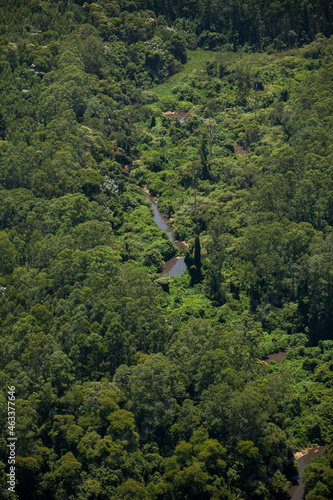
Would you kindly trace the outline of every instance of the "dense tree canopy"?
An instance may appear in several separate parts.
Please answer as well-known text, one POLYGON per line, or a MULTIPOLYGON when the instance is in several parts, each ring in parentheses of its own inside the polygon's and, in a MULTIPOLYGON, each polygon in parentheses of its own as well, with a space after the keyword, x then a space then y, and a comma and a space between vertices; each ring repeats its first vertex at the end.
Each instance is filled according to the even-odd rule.
MULTIPOLYGON (((191 500, 244 498, 270 500, 289 499, 289 479, 298 473, 293 453, 301 447, 332 442, 333 302, 333 267, 332 102, 333 71, 332 6, 331 1, 219 1, 193 0, 163 2, 155 0, 37 1, 8 0, 0 9, 0 381, 0 478, 1 498, 40 499, 113 499, 191 500), (14 496, 8 490, 8 386, 15 386, 16 483, 14 496), (159 210, 172 221, 175 239, 186 241, 181 250, 155 225, 146 191, 158 199, 159 210), (181 276, 160 277, 165 261, 183 255, 188 268, 181 276), (282 364, 263 361, 278 350, 285 352, 282 364)), ((312 462, 304 474, 306 500, 332 498, 331 446, 324 457, 312 462)))

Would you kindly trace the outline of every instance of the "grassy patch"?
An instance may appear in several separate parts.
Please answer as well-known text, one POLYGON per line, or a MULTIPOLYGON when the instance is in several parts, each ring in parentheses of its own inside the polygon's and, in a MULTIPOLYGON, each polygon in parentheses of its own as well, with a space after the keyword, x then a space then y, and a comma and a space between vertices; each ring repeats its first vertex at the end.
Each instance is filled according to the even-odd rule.
POLYGON ((194 51, 188 51, 188 62, 184 65, 183 70, 169 78, 167 82, 156 86, 152 91, 157 94, 160 98, 168 96, 172 96, 172 88, 176 85, 188 82, 199 70, 205 68, 206 62, 210 62, 217 57, 217 52, 211 51, 206 51, 202 49, 198 49, 194 51))

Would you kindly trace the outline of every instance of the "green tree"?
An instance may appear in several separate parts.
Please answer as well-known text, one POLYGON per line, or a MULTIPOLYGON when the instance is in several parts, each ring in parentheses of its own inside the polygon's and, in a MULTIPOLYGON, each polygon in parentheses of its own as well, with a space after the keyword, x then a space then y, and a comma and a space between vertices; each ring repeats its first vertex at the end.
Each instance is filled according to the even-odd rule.
POLYGON ((16 260, 16 253, 15 249, 13 245, 9 239, 7 234, 5 231, 1 231, 0 234, 0 275, 4 275, 12 273, 15 266, 16 260))
POLYGON ((72 415, 57 415, 54 417, 54 421, 52 429, 50 433, 53 441, 53 445, 56 453, 60 454, 68 450, 74 451, 80 440, 83 435, 83 429, 75 423, 75 417, 72 415))
MULTIPOLYGON (((128 382, 128 390, 131 396, 128 406, 129 410, 133 411, 140 436, 143 441, 150 441, 154 440, 163 442, 168 428, 174 421, 181 402, 185 395, 185 390, 184 379, 174 363, 170 363, 162 354, 153 354, 146 358, 142 364, 132 367, 130 376, 128 382)), ((114 380, 120 389, 124 389, 120 380, 119 381, 118 369, 115 375, 114 380)))

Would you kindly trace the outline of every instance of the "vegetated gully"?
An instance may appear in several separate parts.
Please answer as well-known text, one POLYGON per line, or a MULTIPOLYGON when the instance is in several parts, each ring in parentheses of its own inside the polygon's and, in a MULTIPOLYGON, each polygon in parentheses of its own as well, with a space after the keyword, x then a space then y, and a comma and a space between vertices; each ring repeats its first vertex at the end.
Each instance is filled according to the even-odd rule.
MULTIPOLYGON (((302 500, 304 497, 304 485, 302 479, 302 473, 305 466, 314 458, 323 455, 327 445, 323 445, 319 446, 317 445, 301 450, 294 455, 299 467, 298 476, 292 479, 293 485, 290 490, 290 494, 291 500, 302 500)), ((279 350, 279 352, 271 354, 267 356, 266 363, 269 364, 273 361, 281 363, 286 353, 286 352, 279 350)))
POLYGON ((291 497, 291 500, 302 500, 304 497, 304 487, 301 476, 304 468, 313 458, 318 457, 323 455, 327 445, 320 446, 310 447, 302 451, 295 454, 295 457, 297 461, 299 466, 299 470, 298 474, 299 478, 298 480, 298 484, 292 486, 290 493, 291 497))
MULTIPOLYGON (((166 217, 162 216, 158 209, 157 205, 156 198, 152 197, 146 187, 144 189, 146 200, 150 202, 153 209, 152 217, 157 224, 160 229, 166 231, 169 237, 171 242, 177 247, 184 250, 188 246, 183 242, 174 240, 173 236, 173 232, 171 226, 166 217)), ((184 257, 174 257, 166 261, 162 272, 162 276, 168 276, 179 275, 186 270, 186 266, 184 257)))
MULTIPOLYGON (((312 447, 294 455, 299 465, 299 477, 297 483, 292 486, 290 493, 292 500, 301 500, 303 497, 304 488, 301 477, 304 466, 308 464, 310 460, 316 456, 321 456, 324 452, 326 446, 320 446, 316 447, 312 447)), ((153 213, 152 216, 160 229, 166 231, 172 243, 179 248, 186 249, 186 244, 183 242, 177 241, 173 239, 173 232, 171 226, 166 217, 161 215, 158 209, 156 199, 150 195, 149 191, 145 187, 144 191, 146 200, 150 202, 153 209, 153 213)), ((162 276, 180 275, 186 269, 186 265, 184 261, 184 257, 173 257, 165 263, 162 273, 162 276)), ((286 353, 282 351, 278 351, 280 352, 272 354, 267 357, 268 364, 273 360, 280 363, 286 353)))

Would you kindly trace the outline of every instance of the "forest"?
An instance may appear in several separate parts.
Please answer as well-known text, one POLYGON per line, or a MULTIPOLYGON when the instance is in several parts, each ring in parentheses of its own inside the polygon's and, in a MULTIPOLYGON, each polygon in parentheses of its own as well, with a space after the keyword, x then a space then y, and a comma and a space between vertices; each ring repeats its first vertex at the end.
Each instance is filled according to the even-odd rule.
POLYGON ((0 4, 0 491, 2 499, 43 500, 288 500, 292 479, 298 473, 294 452, 315 445, 327 445, 324 456, 313 459, 303 472, 305 500, 333 499, 333 5, 330 0, 119 0, 3 0, 0 4), (154 222, 146 191, 157 200, 159 211, 171 221, 175 239, 186 243, 178 249, 154 222), (165 262, 174 257, 185 257, 187 271, 175 276, 160 276, 165 262), (267 363, 269 354, 283 352, 283 361, 267 363), (16 480, 10 490, 10 472, 16 480))

